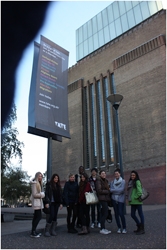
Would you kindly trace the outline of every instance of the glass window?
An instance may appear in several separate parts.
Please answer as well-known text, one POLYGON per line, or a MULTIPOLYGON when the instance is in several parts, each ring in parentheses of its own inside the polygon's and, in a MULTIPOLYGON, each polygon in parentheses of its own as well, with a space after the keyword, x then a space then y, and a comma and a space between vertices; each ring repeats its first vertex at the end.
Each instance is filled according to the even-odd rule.
POLYGON ((104 137, 104 133, 103 116, 103 111, 102 100, 101 85, 99 80, 97 83, 97 100, 98 104, 96 105, 98 105, 97 109, 99 113, 99 122, 100 138, 99 137, 100 145, 99 144, 100 153, 101 157, 99 158, 102 158, 102 162, 99 164, 102 164, 102 166, 105 161, 105 150, 104 137))
POLYGON ((83 40, 86 40, 88 38, 87 29, 87 24, 86 22, 83 26, 83 40))
POLYGON ((105 8, 102 12, 103 26, 104 27, 108 25, 108 18, 107 13, 107 9, 105 8))
POLYGON ((119 1, 119 5, 120 15, 123 15, 126 11, 125 6, 125 2, 123 1, 119 1))
POLYGON ((97 20, 96 16, 92 18, 92 24, 93 30, 93 34, 97 33, 97 20))
POLYGON ((138 24, 143 21, 141 12, 140 5, 136 5, 138 6, 134 7, 135 18, 136 24, 138 24))
POLYGON ((157 11, 157 6, 155 1, 148 1, 148 5, 150 13, 150 15, 151 15, 155 14, 158 10, 157 11))
POLYGON ((98 33, 94 34, 93 38, 94 50, 98 49, 99 45, 98 40, 98 34, 96 34, 98 33))
POLYGON ((121 33, 122 35, 122 29, 121 22, 120 18, 116 19, 115 22, 116 34, 118 37, 121 33))
POLYGON ((127 15, 125 14, 121 16, 122 29, 124 33, 125 32, 129 29, 128 23, 127 16, 127 15))
POLYGON ((76 46, 76 60, 77 62, 80 58, 79 57, 79 46, 76 46))
POLYGON ((92 132, 93 136, 93 163, 94 167, 97 167, 97 124, 96 119, 95 104, 95 88, 93 84, 91 86, 90 84, 90 89, 91 105, 91 111, 92 111, 91 113, 92 117, 91 117, 92 122, 91 127, 92 127, 91 129, 93 133, 92 132))
POLYGON ((114 12, 113 10, 114 15, 114 19, 116 19, 120 16, 119 11, 118 2, 113 2, 113 8, 114 12))
POLYGON ((139 1, 132 1, 132 6, 135 7, 138 3, 139 5, 139 1))
POLYGON ((163 9, 162 1, 156 1, 156 2, 158 9, 159 10, 163 9))
POLYGON ((88 53, 88 40, 87 40, 83 42, 84 46, 84 53, 83 51, 85 57, 88 53))
POLYGON ((115 26, 114 22, 109 25, 110 35, 111 40, 113 40, 116 36, 115 26))
POLYGON ((104 29, 104 39, 105 43, 107 43, 111 40, 110 39, 109 26, 106 26, 104 29))
POLYGON ((79 43, 79 33, 77 29, 76 32, 76 47, 79 43))
POLYGON ((83 57, 83 43, 81 43, 81 45, 80 43, 78 47, 79 49, 79 54, 78 52, 79 56, 79 59, 83 57))
POLYGON ((136 23, 135 22, 133 10, 131 10, 127 12, 128 21, 129 25, 129 29, 135 26, 136 23))
POLYGON ((99 44, 100 47, 104 45, 104 37, 103 30, 101 30, 98 32, 99 44))
POLYGON ((79 32, 78 36, 79 40, 78 38, 78 44, 79 44, 83 41, 83 37, 82 26, 78 29, 78 34, 79 32))
POLYGON ((102 19, 101 12, 97 15, 97 17, 98 31, 102 29, 103 27, 102 23, 102 19))
POLYGON ((108 17, 109 23, 113 22, 114 21, 114 17, 113 13, 112 4, 107 7, 108 17))
POLYGON ((143 20, 148 18, 150 15, 149 13, 148 2, 142 2, 140 3, 141 9, 143 20))
POLYGON ((92 23, 90 19, 87 23, 88 31, 88 38, 92 36, 92 23))
POLYGON ((130 11, 128 10, 132 9, 132 2, 130 1, 125 1, 126 9, 126 11, 130 11))
POLYGON ((89 168, 89 145, 88 140, 89 142, 88 129, 88 111, 87 96, 87 87, 84 87, 83 90, 83 95, 84 111, 84 135, 85 139, 84 137, 85 141, 84 139, 85 143, 85 158, 86 156, 85 162, 86 168, 89 168))
POLYGON ((109 96, 108 81, 106 77, 104 79, 104 84, 105 100, 106 109, 107 117, 106 115, 107 123, 107 127, 108 133, 107 144, 109 144, 110 154, 110 163, 111 163, 114 157, 113 148, 113 140, 112 129, 111 118, 112 120, 111 115, 111 105, 108 100, 107 102, 107 97, 109 96))
POLYGON ((94 49, 93 46, 93 40, 91 36, 88 40, 88 44, 89 48, 88 46, 89 50, 89 53, 92 53, 94 49))

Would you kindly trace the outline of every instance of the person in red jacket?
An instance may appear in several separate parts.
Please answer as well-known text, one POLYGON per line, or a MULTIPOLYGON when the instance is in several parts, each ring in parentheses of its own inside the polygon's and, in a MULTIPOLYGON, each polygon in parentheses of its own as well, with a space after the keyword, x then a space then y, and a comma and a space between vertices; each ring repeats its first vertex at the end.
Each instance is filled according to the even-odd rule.
POLYGON ((90 205, 87 205, 86 202, 85 196, 85 192, 91 192, 92 190, 88 179, 88 175, 86 173, 82 173, 84 174, 81 174, 81 180, 79 184, 79 205, 80 203, 79 210, 79 216, 81 220, 82 224, 82 231, 78 233, 78 235, 82 235, 87 234, 91 231, 89 231, 90 217, 89 213, 90 211, 90 205))

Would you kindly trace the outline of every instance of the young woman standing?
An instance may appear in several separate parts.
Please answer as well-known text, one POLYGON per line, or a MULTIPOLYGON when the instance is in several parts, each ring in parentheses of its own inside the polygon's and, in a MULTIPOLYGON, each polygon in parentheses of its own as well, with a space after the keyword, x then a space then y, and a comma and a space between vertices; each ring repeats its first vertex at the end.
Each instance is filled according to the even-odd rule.
POLYGON ((126 226, 126 222, 124 214, 125 198, 125 181, 121 176, 120 169, 115 169, 114 171, 115 179, 110 184, 110 191, 112 194, 112 202, 114 210, 115 215, 115 219, 118 227, 117 233, 127 233, 126 226), (121 223, 120 224, 120 217, 121 219, 121 223), (121 229, 121 224, 122 223, 122 227, 121 229))
POLYGON ((142 194, 142 187, 141 182, 139 176, 137 172, 133 170, 132 172, 131 170, 130 178, 128 184, 128 199, 129 203, 131 206, 131 216, 136 223, 137 227, 137 230, 133 231, 138 235, 143 234, 145 233, 144 226, 144 215, 142 209, 142 205, 143 203, 139 201, 139 198, 142 194), (140 221, 136 215, 136 211, 138 211, 138 214, 140 218, 140 221))
POLYGON ((69 181, 66 182, 63 191, 63 196, 65 204, 67 208, 67 224, 68 232, 71 233, 75 233, 79 232, 75 229, 75 223, 77 215, 77 211, 78 197, 78 184, 75 180, 75 176, 74 174, 70 174, 69 177, 69 181))
POLYGON ((82 225, 82 231, 77 234, 80 235, 88 234, 90 231, 89 232, 90 217, 89 213, 90 209, 90 205, 87 205, 86 203, 85 192, 91 192, 92 190, 90 184, 88 180, 88 175, 86 173, 82 173, 84 174, 81 174, 81 180, 79 184, 79 215, 82 225))
POLYGON ((37 172, 35 175, 35 177, 31 182, 31 196, 30 198, 32 202, 32 208, 34 209, 34 213, 32 223, 32 228, 30 237, 37 238, 41 236, 42 235, 36 232, 36 227, 37 229, 38 224, 42 217, 42 213, 41 209, 43 208, 43 203, 42 198, 46 197, 43 191, 43 185, 42 180, 43 176, 41 172, 37 172))
POLYGON ((52 235, 52 236, 56 236, 57 235, 55 230, 56 230, 57 221, 57 217, 59 206, 61 210, 63 207, 62 202, 63 204, 62 197, 62 191, 60 183, 60 179, 58 174, 53 174, 50 181, 46 186, 45 197, 45 203, 46 203, 45 207, 49 207, 50 209, 50 215, 45 227, 45 232, 44 236, 48 237, 52 235))
POLYGON ((110 195, 110 191, 108 181, 106 178, 106 172, 103 170, 102 169, 99 173, 99 176, 96 181, 96 189, 97 193, 101 206, 101 228, 100 233, 103 234, 108 234, 112 232, 106 229, 105 228, 105 221, 107 217, 108 213, 108 202, 112 201, 111 200, 110 195))

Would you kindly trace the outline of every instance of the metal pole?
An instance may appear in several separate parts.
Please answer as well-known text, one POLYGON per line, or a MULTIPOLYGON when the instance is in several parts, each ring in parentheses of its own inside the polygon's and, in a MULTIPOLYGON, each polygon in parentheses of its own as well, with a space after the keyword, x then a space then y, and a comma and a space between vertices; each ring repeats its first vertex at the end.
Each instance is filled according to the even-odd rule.
POLYGON ((52 138, 50 135, 48 138, 47 154, 47 182, 51 179, 52 171, 52 138))
POLYGON ((115 109, 116 115, 116 121, 117 135, 118 145, 118 149, 119 163, 121 174, 122 178, 124 178, 123 168, 122 161, 122 152, 121 147, 120 132, 118 118, 118 111, 119 110, 115 109))

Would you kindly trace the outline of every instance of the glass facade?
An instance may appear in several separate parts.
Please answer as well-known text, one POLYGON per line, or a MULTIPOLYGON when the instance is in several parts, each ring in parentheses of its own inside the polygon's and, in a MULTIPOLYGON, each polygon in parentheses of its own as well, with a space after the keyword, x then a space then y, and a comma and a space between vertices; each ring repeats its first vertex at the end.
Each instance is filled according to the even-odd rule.
POLYGON ((99 48, 122 34, 137 25, 141 22, 153 15, 164 8, 161 1, 115 1, 79 28, 76 31, 76 61, 80 60, 99 48))

